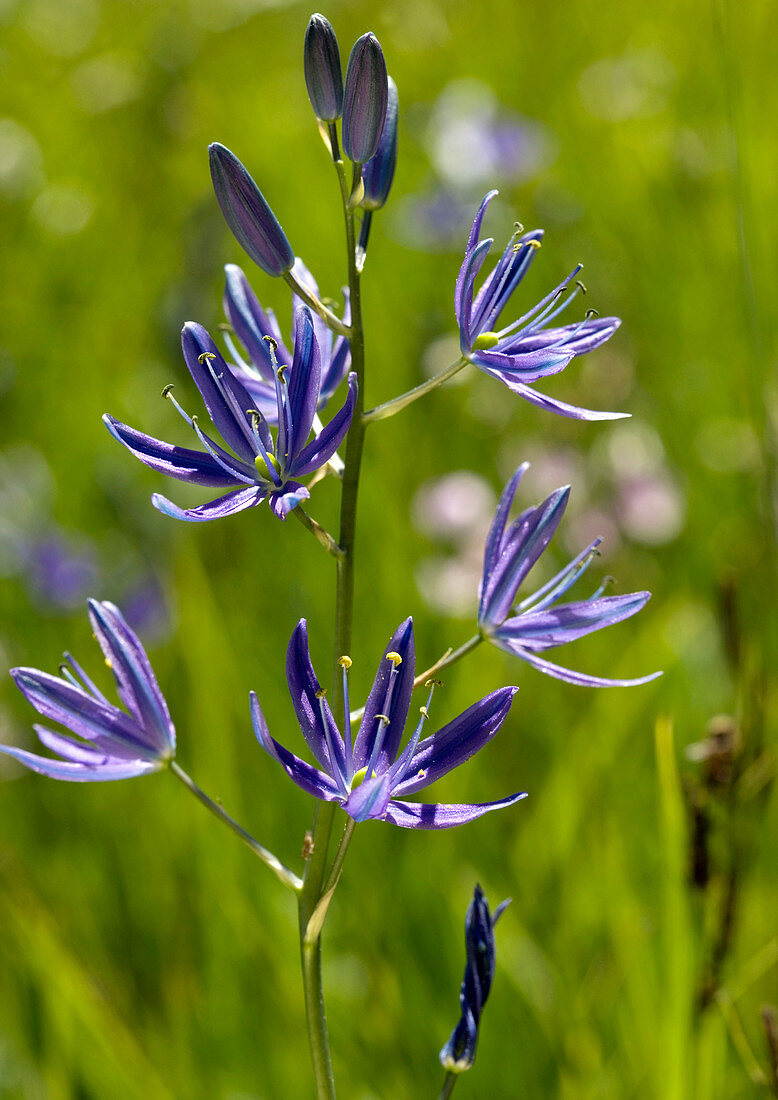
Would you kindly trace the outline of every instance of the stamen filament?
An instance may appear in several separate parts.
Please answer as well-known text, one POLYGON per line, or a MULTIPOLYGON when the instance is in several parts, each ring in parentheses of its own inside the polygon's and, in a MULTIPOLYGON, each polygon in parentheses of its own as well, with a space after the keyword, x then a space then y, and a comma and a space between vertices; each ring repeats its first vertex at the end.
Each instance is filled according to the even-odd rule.
POLYGON ((377 760, 383 746, 385 732, 391 722, 388 715, 398 673, 399 663, 392 660, 392 656, 400 656, 387 654, 387 658, 393 661, 383 707, 383 713, 376 715, 378 726, 376 730, 373 748, 367 768, 367 776, 369 777, 373 774, 377 760))
POLYGON ((319 689, 316 694, 319 704, 322 725, 324 730, 329 757, 331 774, 337 785, 341 794, 347 799, 349 788, 344 778, 335 753, 335 746, 332 732, 325 708, 324 701, 327 689, 319 689))
POLYGON ((567 278, 526 313, 498 333, 501 339, 515 330, 522 327, 550 304, 557 300, 559 296, 565 293, 570 283, 582 268, 583 264, 578 264, 567 278))
POLYGON ((208 452, 215 460, 223 470, 236 480, 248 484, 256 484, 256 479, 238 471, 234 466, 223 459, 199 427, 198 416, 191 417, 193 429, 208 452))
POLYGON ((426 682, 430 688, 426 704, 420 708, 420 718, 414 733, 392 769, 392 786, 404 780, 410 772, 411 761, 416 750, 426 721, 429 715, 429 711, 436 686, 440 686, 440 680, 430 680, 426 682))
MULTIPOLYGON (((91 693, 105 703, 109 703, 108 699, 99 689, 75 659, 69 652, 64 652, 65 661, 69 664, 73 671, 91 693)), ((77 682, 76 687, 81 687, 77 682)))
POLYGON ((348 671, 352 662, 350 657, 344 655, 339 658, 339 663, 342 668, 342 677, 345 723, 344 746, 345 777, 348 784, 352 783, 354 777, 353 760, 353 742, 351 728, 351 724, 349 720, 350 710, 348 680, 348 671))
POLYGON ((549 606, 565 593, 586 570, 598 554, 597 547, 602 539, 598 538, 544 585, 517 605, 517 612, 534 611, 540 611, 549 606))

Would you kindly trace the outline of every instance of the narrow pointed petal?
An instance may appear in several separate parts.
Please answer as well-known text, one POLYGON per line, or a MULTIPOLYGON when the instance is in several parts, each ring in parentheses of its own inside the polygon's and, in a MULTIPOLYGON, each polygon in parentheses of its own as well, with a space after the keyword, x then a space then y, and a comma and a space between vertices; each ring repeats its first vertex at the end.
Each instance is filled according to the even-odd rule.
POLYGON ((539 611, 529 611, 506 620, 499 628, 500 637, 512 639, 524 647, 537 651, 567 643, 595 631, 626 619, 640 611, 650 597, 648 591, 624 595, 603 597, 575 602, 539 611))
POLYGON ((34 772, 56 779, 78 782, 94 782, 127 779, 157 771, 162 765, 156 761, 135 760, 131 762, 114 761, 93 765, 46 758, 21 749, 0 745, 0 752, 12 757, 34 772))
POLYGON ((294 262, 294 254, 284 232, 270 207, 248 171, 232 152, 218 142, 209 145, 209 159, 214 190, 225 220, 238 241, 251 258, 270 276, 279 276, 291 269, 294 262))
POLYGON ((494 737, 504 722, 518 688, 506 687, 489 694, 431 736, 421 741, 406 767, 403 775, 398 775, 393 787, 392 795, 401 798, 427 787, 441 777, 468 760, 494 737))
POLYGON ((246 414, 252 403, 249 394, 229 369, 221 354, 205 328, 195 322, 187 322, 182 329, 182 349, 187 366, 200 392, 212 421, 226 443, 246 462, 252 464, 257 453, 250 421, 246 414), (203 359, 206 354, 212 358, 203 359))
POLYGON ((349 428, 353 414, 357 393, 357 376, 352 371, 348 380, 348 394, 344 405, 320 433, 301 451, 289 473, 295 477, 305 476, 324 465, 339 447, 349 428))
POLYGON ((479 617, 479 625, 483 627, 502 623, 509 614, 519 587, 552 538, 564 513, 569 497, 569 486, 564 486, 552 493, 523 523, 512 528, 500 549, 500 557, 485 585, 479 617))
POLYGON ((10 671, 16 685, 31 705, 43 716, 62 725, 86 740, 95 741, 102 736, 112 738, 133 749, 137 756, 147 758, 159 755, 151 747, 136 721, 116 707, 95 698, 66 681, 36 669, 20 667, 10 671))
POLYGON ((272 490, 268 496, 268 504, 273 513, 281 520, 285 520, 289 513, 304 500, 309 499, 310 493, 306 487, 294 481, 287 481, 281 490, 272 490))
POLYGON ((96 738, 88 744, 51 730, 39 724, 34 724, 33 728, 42 744, 51 751, 72 762, 88 764, 93 766, 112 761, 126 762, 131 761, 138 762, 137 750, 133 750, 107 738, 96 738))
POLYGON ((249 487, 235 491, 195 508, 182 509, 160 494, 154 493, 151 499, 154 507, 164 514, 173 518, 190 522, 204 522, 228 516, 259 504, 267 494, 269 485, 249 487))
POLYGON ((136 457, 145 464, 156 471, 179 480, 209 487, 226 488, 238 483, 238 477, 231 478, 225 469, 209 454, 191 449, 175 446, 149 436, 126 425, 106 413, 103 421, 111 435, 122 444, 136 457))
POLYGON ((531 465, 527 461, 520 465, 503 490, 500 497, 494 519, 487 536, 485 547, 483 576, 488 577, 496 566, 499 559, 505 529, 517 488, 522 478, 531 465))
POLYGON ((495 370, 488 370, 489 374, 501 381, 512 391, 537 407, 568 418, 589 421, 605 421, 622 419, 630 417, 630 413, 620 413, 592 410, 568 404, 557 399, 553 399, 535 390, 530 386, 516 380, 506 373, 495 370))
POLYGON ((291 357, 284 344, 280 342, 268 315, 262 307, 245 274, 239 266, 228 263, 225 267, 225 289, 223 302, 225 313, 238 338, 248 354, 253 365, 260 373, 266 382, 274 386, 274 372, 268 343, 263 337, 271 336, 278 345, 276 353, 279 364, 291 365, 291 357))
POLYGON ((369 819, 383 819, 388 805, 391 792, 390 776, 386 772, 381 775, 364 780, 362 784, 350 793, 349 797, 343 804, 343 809, 357 822, 362 822, 369 819))
POLYGON ((172 755, 176 742, 174 728, 167 705, 141 642, 126 622, 118 608, 109 602, 100 602, 90 599, 88 603, 90 621, 103 654, 115 678, 119 695, 126 707, 136 718, 155 749, 161 754, 172 755))
POLYGON ((342 776, 345 772, 343 739, 336 725, 326 698, 320 701, 316 694, 322 690, 313 668, 309 651, 306 619, 301 619, 292 634, 287 651, 286 664, 287 681, 297 720, 307 745, 315 758, 328 774, 335 775, 327 743, 327 732, 323 726, 322 709, 326 719, 330 739, 335 748, 336 758, 334 765, 342 776))
POLYGON ((440 829, 449 828, 468 823, 491 811, 508 807, 527 797, 526 792, 521 792, 497 801, 478 804, 423 804, 390 800, 384 818, 401 827, 419 829, 440 829))
POLYGON ((253 691, 250 696, 251 702, 251 717, 257 739, 264 749, 279 763, 290 778, 302 789, 313 796, 326 801, 338 801, 340 797, 337 787, 331 779, 284 748, 270 735, 256 695, 253 691))
POLYGON ((473 330, 471 321, 474 284, 493 242, 492 238, 487 238, 479 243, 473 250, 467 253, 458 278, 455 299, 456 315, 460 330, 461 337, 460 341, 463 352, 469 352, 477 334, 473 330))
POLYGON ((317 407, 321 377, 321 361, 319 345, 316 339, 310 309, 304 307, 295 313, 294 324, 294 357, 289 379, 289 398, 291 425, 291 437, 288 441, 288 467, 293 468, 308 439, 317 407))
POLYGON ((380 775, 395 759, 404 730, 412 692, 415 672, 415 653, 412 618, 407 618, 395 631, 380 662, 373 686, 367 700, 354 747, 354 767, 357 772, 370 762, 377 739, 381 742, 381 749, 373 764, 375 772, 380 775), (393 675, 393 663, 387 659, 386 653, 398 653, 402 660, 393 675), (394 674, 394 686, 388 710, 384 710, 388 686, 394 674), (383 713, 389 720, 388 724, 376 717, 383 713))
POLYGON ((654 680, 663 674, 661 670, 643 677, 632 679, 615 679, 591 676, 577 671, 568 669, 557 665, 524 648, 508 639, 494 637, 494 641, 501 648, 526 661, 540 671, 555 678, 578 686, 595 687, 621 687, 638 686, 654 680))

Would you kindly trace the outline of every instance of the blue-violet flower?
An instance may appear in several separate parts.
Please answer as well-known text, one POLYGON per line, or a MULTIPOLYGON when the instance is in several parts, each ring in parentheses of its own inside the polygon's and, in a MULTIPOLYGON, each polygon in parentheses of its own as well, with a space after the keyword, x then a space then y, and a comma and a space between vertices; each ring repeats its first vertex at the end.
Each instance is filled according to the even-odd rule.
MULTIPOLYGON (((278 413, 276 376, 278 365, 292 369, 293 356, 284 343, 278 322, 272 309, 264 310, 240 267, 229 263, 225 268, 224 311, 248 358, 246 362, 228 333, 224 338, 233 360, 228 364, 233 374, 248 392, 256 408, 270 425, 278 424, 278 413)), ((317 409, 323 409, 348 373, 351 362, 350 344, 346 337, 334 335, 323 320, 313 312, 311 318, 320 356, 320 380, 317 409)), ((298 257, 292 269, 296 279, 319 297, 319 289, 313 276, 298 257)), ((343 322, 350 325, 349 288, 343 288, 345 303, 343 322)), ((299 297, 294 295, 293 322, 299 312, 306 308, 299 297)))
POLYGON ((421 740, 434 686, 431 681, 428 703, 420 709, 421 717, 404 750, 398 755, 408 713, 414 682, 415 660, 412 620, 408 619, 397 628, 383 656, 353 744, 350 731, 348 685, 349 657, 342 657, 346 738, 341 735, 311 664, 305 619, 295 629, 288 648, 286 670, 291 697, 302 733, 320 768, 313 767, 287 750, 271 737, 255 692, 250 695, 252 720, 258 741, 298 786, 321 800, 338 802, 356 822, 379 818, 407 828, 441 829, 472 821, 489 811, 511 805, 526 796, 523 792, 490 803, 450 805, 423 804, 399 800, 426 787, 467 760, 497 734, 509 710, 516 688, 508 687, 492 692, 432 735, 421 740))
POLYGON ((506 529, 508 517, 517 487, 529 464, 523 463, 504 488, 486 541, 483 574, 479 590, 478 626, 482 635, 499 647, 527 661, 537 669, 559 679, 585 686, 631 686, 648 682, 662 674, 658 672, 636 679, 606 679, 559 667, 539 655, 543 652, 630 617, 640 611, 650 597, 648 592, 602 597, 600 588, 590 599, 555 606, 560 598, 590 565, 601 539, 596 539, 548 582, 514 607, 519 587, 552 538, 567 505, 570 486, 558 488, 541 504, 527 509, 506 529))
POLYGON ((470 1069, 474 1063, 480 1018, 491 988, 495 967, 495 951, 494 928, 501 914, 510 903, 510 899, 504 900, 491 915, 488 904, 480 886, 476 884, 473 897, 466 914, 465 925, 466 964, 460 992, 461 1017, 448 1041, 441 1050, 439 1057, 444 1068, 450 1072, 459 1073, 470 1069))
POLYGON ((456 283, 455 305, 462 354, 479 369, 503 382, 515 393, 537 406, 567 417, 586 420, 619 419, 629 414, 595 411, 573 406, 539 393, 531 384, 544 377, 558 373, 575 357, 596 348, 610 338, 621 322, 615 317, 597 318, 591 310, 581 322, 559 327, 547 327, 567 306, 583 287, 574 281, 581 268, 580 263, 564 281, 516 321, 497 331, 496 325, 509 299, 529 268, 542 239, 542 229, 514 235, 491 273, 474 297, 475 281, 494 239, 479 240, 482 221, 489 203, 499 192, 493 190, 486 195, 479 208, 468 239, 465 255, 456 283))
POLYGON ((310 493, 297 479, 323 466, 335 452, 349 428, 356 395, 356 374, 350 374, 347 400, 329 423, 308 443, 320 391, 321 359, 310 311, 302 307, 295 316, 293 365, 275 370, 278 432, 275 443, 265 420, 241 381, 233 375, 205 328, 190 321, 183 328, 182 345, 185 360, 213 422, 232 454, 203 433, 197 418, 188 416, 166 388, 166 394, 206 448, 204 452, 175 446, 139 432, 108 415, 102 417, 109 431, 147 466, 176 479, 210 487, 243 486, 198 507, 183 510, 159 494, 153 494, 152 503, 161 513, 193 523, 217 519, 254 506, 267 498, 272 511, 282 519, 310 493))
POLYGON ((176 743, 174 726, 143 646, 118 609, 111 603, 88 600, 89 616, 93 631, 116 680, 117 690, 126 711, 111 704, 71 655, 66 653, 60 678, 32 668, 20 667, 10 670, 16 685, 36 710, 45 718, 61 724, 78 736, 78 740, 36 724, 34 728, 42 745, 61 756, 61 760, 44 757, 22 749, 0 744, 0 751, 11 756, 32 770, 57 779, 73 781, 102 781, 123 779, 150 773, 164 768, 174 756, 176 743))

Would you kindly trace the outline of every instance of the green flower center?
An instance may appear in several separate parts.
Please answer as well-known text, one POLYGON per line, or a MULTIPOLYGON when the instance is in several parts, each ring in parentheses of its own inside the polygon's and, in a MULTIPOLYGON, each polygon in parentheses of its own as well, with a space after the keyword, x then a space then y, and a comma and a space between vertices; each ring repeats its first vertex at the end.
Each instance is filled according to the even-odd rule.
POLYGON ((491 349, 499 343, 499 337, 497 333, 493 331, 489 331, 480 334, 473 343, 472 348, 475 351, 491 349))

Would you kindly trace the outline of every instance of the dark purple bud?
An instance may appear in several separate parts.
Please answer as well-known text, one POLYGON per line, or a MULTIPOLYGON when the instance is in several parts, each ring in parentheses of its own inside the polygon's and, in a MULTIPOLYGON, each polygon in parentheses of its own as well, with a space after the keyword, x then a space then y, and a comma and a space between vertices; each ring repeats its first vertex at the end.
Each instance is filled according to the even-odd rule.
POLYGON ((212 143, 209 147, 210 167, 215 193, 224 217, 237 240, 255 263, 271 276, 279 276, 290 270, 295 260, 294 254, 283 230, 253 179, 235 155, 220 143, 212 143))
POLYGON ((376 210, 382 207, 386 201, 391 187, 395 169, 397 154, 398 96, 396 84, 389 75, 388 80, 388 94, 386 116, 376 152, 363 167, 362 178, 365 192, 360 205, 368 210, 376 210))
POLYGON ((386 115, 388 95, 387 70, 380 45, 373 33, 367 33, 356 42, 350 54, 347 70, 344 95, 342 140, 344 150, 353 163, 365 164, 376 152, 386 115))
POLYGON ((311 16, 306 32, 304 47, 304 67, 306 84, 310 100, 317 118, 325 122, 333 122, 341 116, 343 108, 343 81, 338 43, 333 27, 323 15, 317 13, 311 16))

